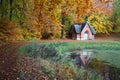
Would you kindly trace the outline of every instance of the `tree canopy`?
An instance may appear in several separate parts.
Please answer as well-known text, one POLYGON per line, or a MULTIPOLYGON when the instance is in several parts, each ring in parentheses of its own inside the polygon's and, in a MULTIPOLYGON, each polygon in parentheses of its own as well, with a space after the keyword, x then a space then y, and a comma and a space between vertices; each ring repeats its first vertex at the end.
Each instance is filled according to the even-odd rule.
POLYGON ((0 27, 1 32, 0 33, 0 40, 9 40, 11 38, 5 39, 3 37, 3 35, 8 35, 6 31, 10 29, 7 27, 12 27, 11 25, 15 25, 14 29, 17 29, 16 32, 15 32, 11 30, 10 33, 13 34, 17 35, 17 39, 24 40, 37 39, 41 40, 40 39, 44 38, 49 39, 59 38, 61 37, 61 33, 64 29, 64 35, 67 35, 67 33, 70 27, 73 23, 78 23, 80 24, 85 21, 89 21, 92 26, 94 27, 98 34, 99 33, 103 33, 107 34, 113 31, 115 32, 119 32, 120 31, 119 27, 120 23, 119 16, 120 18, 119 11, 119 0, 114 0, 114 4, 110 4, 113 6, 111 7, 109 7, 110 2, 113 3, 113 1, 109 0, 95 0, 97 1, 91 0, 0 0, 0 21, 4 20, 1 22, 0 27), (109 12, 113 15, 107 15, 108 13, 109 12), (3 25, 4 23, 9 25, 3 25), (105 9, 106 10, 101 10, 101 9, 105 9), (106 12, 104 11, 109 10, 106 12), (3 28, 4 26, 4 30, 3 28))

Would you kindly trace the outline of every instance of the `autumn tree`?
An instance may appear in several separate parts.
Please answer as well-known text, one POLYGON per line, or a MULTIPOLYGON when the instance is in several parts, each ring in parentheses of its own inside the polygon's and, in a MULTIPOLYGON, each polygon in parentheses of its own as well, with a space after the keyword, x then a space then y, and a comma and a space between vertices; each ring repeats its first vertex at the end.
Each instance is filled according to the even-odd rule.
POLYGON ((102 33, 109 34, 112 30, 113 23, 111 22, 109 17, 106 15, 102 13, 98 12, 96 13, 91 13, 93 14, 89 15, 88 20, 90 23, 95 29, 97 33, 102 33))
POLYGON ((36 36, 38 39, 45 38, 53 38, 58 37, 60 36, 61 28, 61 24, 57 17, 57 15, 59 11, 58 6, 60 2, 60 0, 34 0, 33 9, 30 16, 29 16, 30 18, 28 24, 30 23, 32 24, 30 24, 34 32, 36 32, 36 36))
POLYGON ((20 35, 18 32, 18 29, 16 24, 9 20, 5 19, 6 20, 0 20, 0 41, 14 41, 19 39, 20 35))
POLYGON ((110 34, 108 33, 112 32, 113 24, 114 23, 110 21, 111 13, 112 15, 112 7, 108 5, 111 3, 111 0, 97 0, 93 3, 94 7, 93 5, 94 12, 90 13, 88 17, 88 20, 90 23, 95 29, 97 33, 101 33, 110 34))

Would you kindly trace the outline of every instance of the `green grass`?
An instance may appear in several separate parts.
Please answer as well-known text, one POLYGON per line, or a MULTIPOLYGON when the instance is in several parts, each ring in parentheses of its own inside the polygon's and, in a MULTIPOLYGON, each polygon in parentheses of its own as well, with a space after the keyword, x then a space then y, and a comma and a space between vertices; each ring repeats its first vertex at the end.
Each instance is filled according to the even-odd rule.
POLYGON ((100 50, 120 50, 120 42, 115 41, 117 42, 110 41, 112 42, 92 42, 88 41, 90 42, 54 42, 48 43, 50 42, 46 43, 44 44, 47 44, 49 47, 54 48, 55 48, 59 54, 61 54, 66 51, 77 50, 87 49, 100 50))
POLYGON ((116 51, 112 50, 102 50, 104 51, 98 50, 100 51, 96 50, 95 49, 94 55, 95 59, 96 57, 97 59, 108 63, 108 65, 109 65, 120 68, 120 63, 119 65, 120 57, 120 50, 114 50, 116 51))
MULTIPOLYGON (((43 43, 39 42, 33 42, 27 45, 32 46, 38 46, 40 44, 44 44, 49 47, 51 48, 55 48, 57 51, 61 53, 68 50, 81 49, 88 49, 103 50, 120 50, 120 42, 118 41, 112 41, 106 42, 108 41, 102 42, 104 41, 101 42, 97 41, 99 42, 90 41, 86 42, 43 42, 45 43, 41 42, 43 43)), ((22 49, 26 48, 24 47, 26 46, 22 46, 22 49)))
POLYGON ((113 57, 115 52, 116 52, 118 53, 114 55, 119 55, 120 47, 120 42, 116 41, 102 42, 86 41, 88 42, 46 42, 42 43, 38 42, 31 42, 31 43, 24 46, 20 47, 19 51, 20 49, 20 53, 21 52, 25 53, 26 51, 27 50, 28 50, 30 54, 28 55, 33 55, 37 53, 38 52, 40 52, 46 54, 52 54, 54 50, 55 51, 58 53, 56 54, 63 55, 64 52, 67 51, 81 50, 86 49, 92 49, 98 53, 101 53, 101 56, 106 55, 110 54, 111 53, 113 57), (47 52, 46 50, 47 48, 47 52), (106 53, 107 51, 107 54, 106 53))

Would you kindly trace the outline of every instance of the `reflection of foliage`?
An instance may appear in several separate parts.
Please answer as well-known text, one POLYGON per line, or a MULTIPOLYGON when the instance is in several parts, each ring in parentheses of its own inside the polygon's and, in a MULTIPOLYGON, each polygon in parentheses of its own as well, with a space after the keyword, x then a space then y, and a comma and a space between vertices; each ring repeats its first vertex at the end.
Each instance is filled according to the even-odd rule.
POLYGON ((120 68, 110 67, 109 66, 110 70, 109 73, 113 75, 109 75, 111 76, 111 80, 113 79, 114 80, 120 80, 120 77, 118 77, 120 74, 120 68))
POLYGON ((91 63, 90 64, 89 63, 90 67, 95 68, 95 70, 100 71, 102 71, 103 67, 104 69, 105 64, 103 64, 103 62, 96 59, 93 59, 91 63))

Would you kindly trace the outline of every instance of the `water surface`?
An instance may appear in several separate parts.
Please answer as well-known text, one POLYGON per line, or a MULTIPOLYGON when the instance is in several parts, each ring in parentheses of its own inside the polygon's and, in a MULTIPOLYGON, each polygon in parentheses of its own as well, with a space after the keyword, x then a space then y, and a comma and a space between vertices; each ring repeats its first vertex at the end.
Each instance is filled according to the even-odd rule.
POLYGON ((83 67, 88 70, 94 73, 96 73, 96 72, 102 76, 103 78, 103 80, 120 80, 120 53, 119 53, 120 51, 116 51, 110 50, 109 51, 107 50, 101 51, 103 50, 92 50, 87 49, 83 50, 77 50, 65 52, 68 54, 69 53, 71 58, 75 64, 76 65, 80 68, 83 67), (91 54, 89 58, 90 59, 86 59, 87 60, 86 65, 85 62, 84 60, 86 60, 84 59, 81 59, 81 54, 83 55, 87 55, 91 54))

